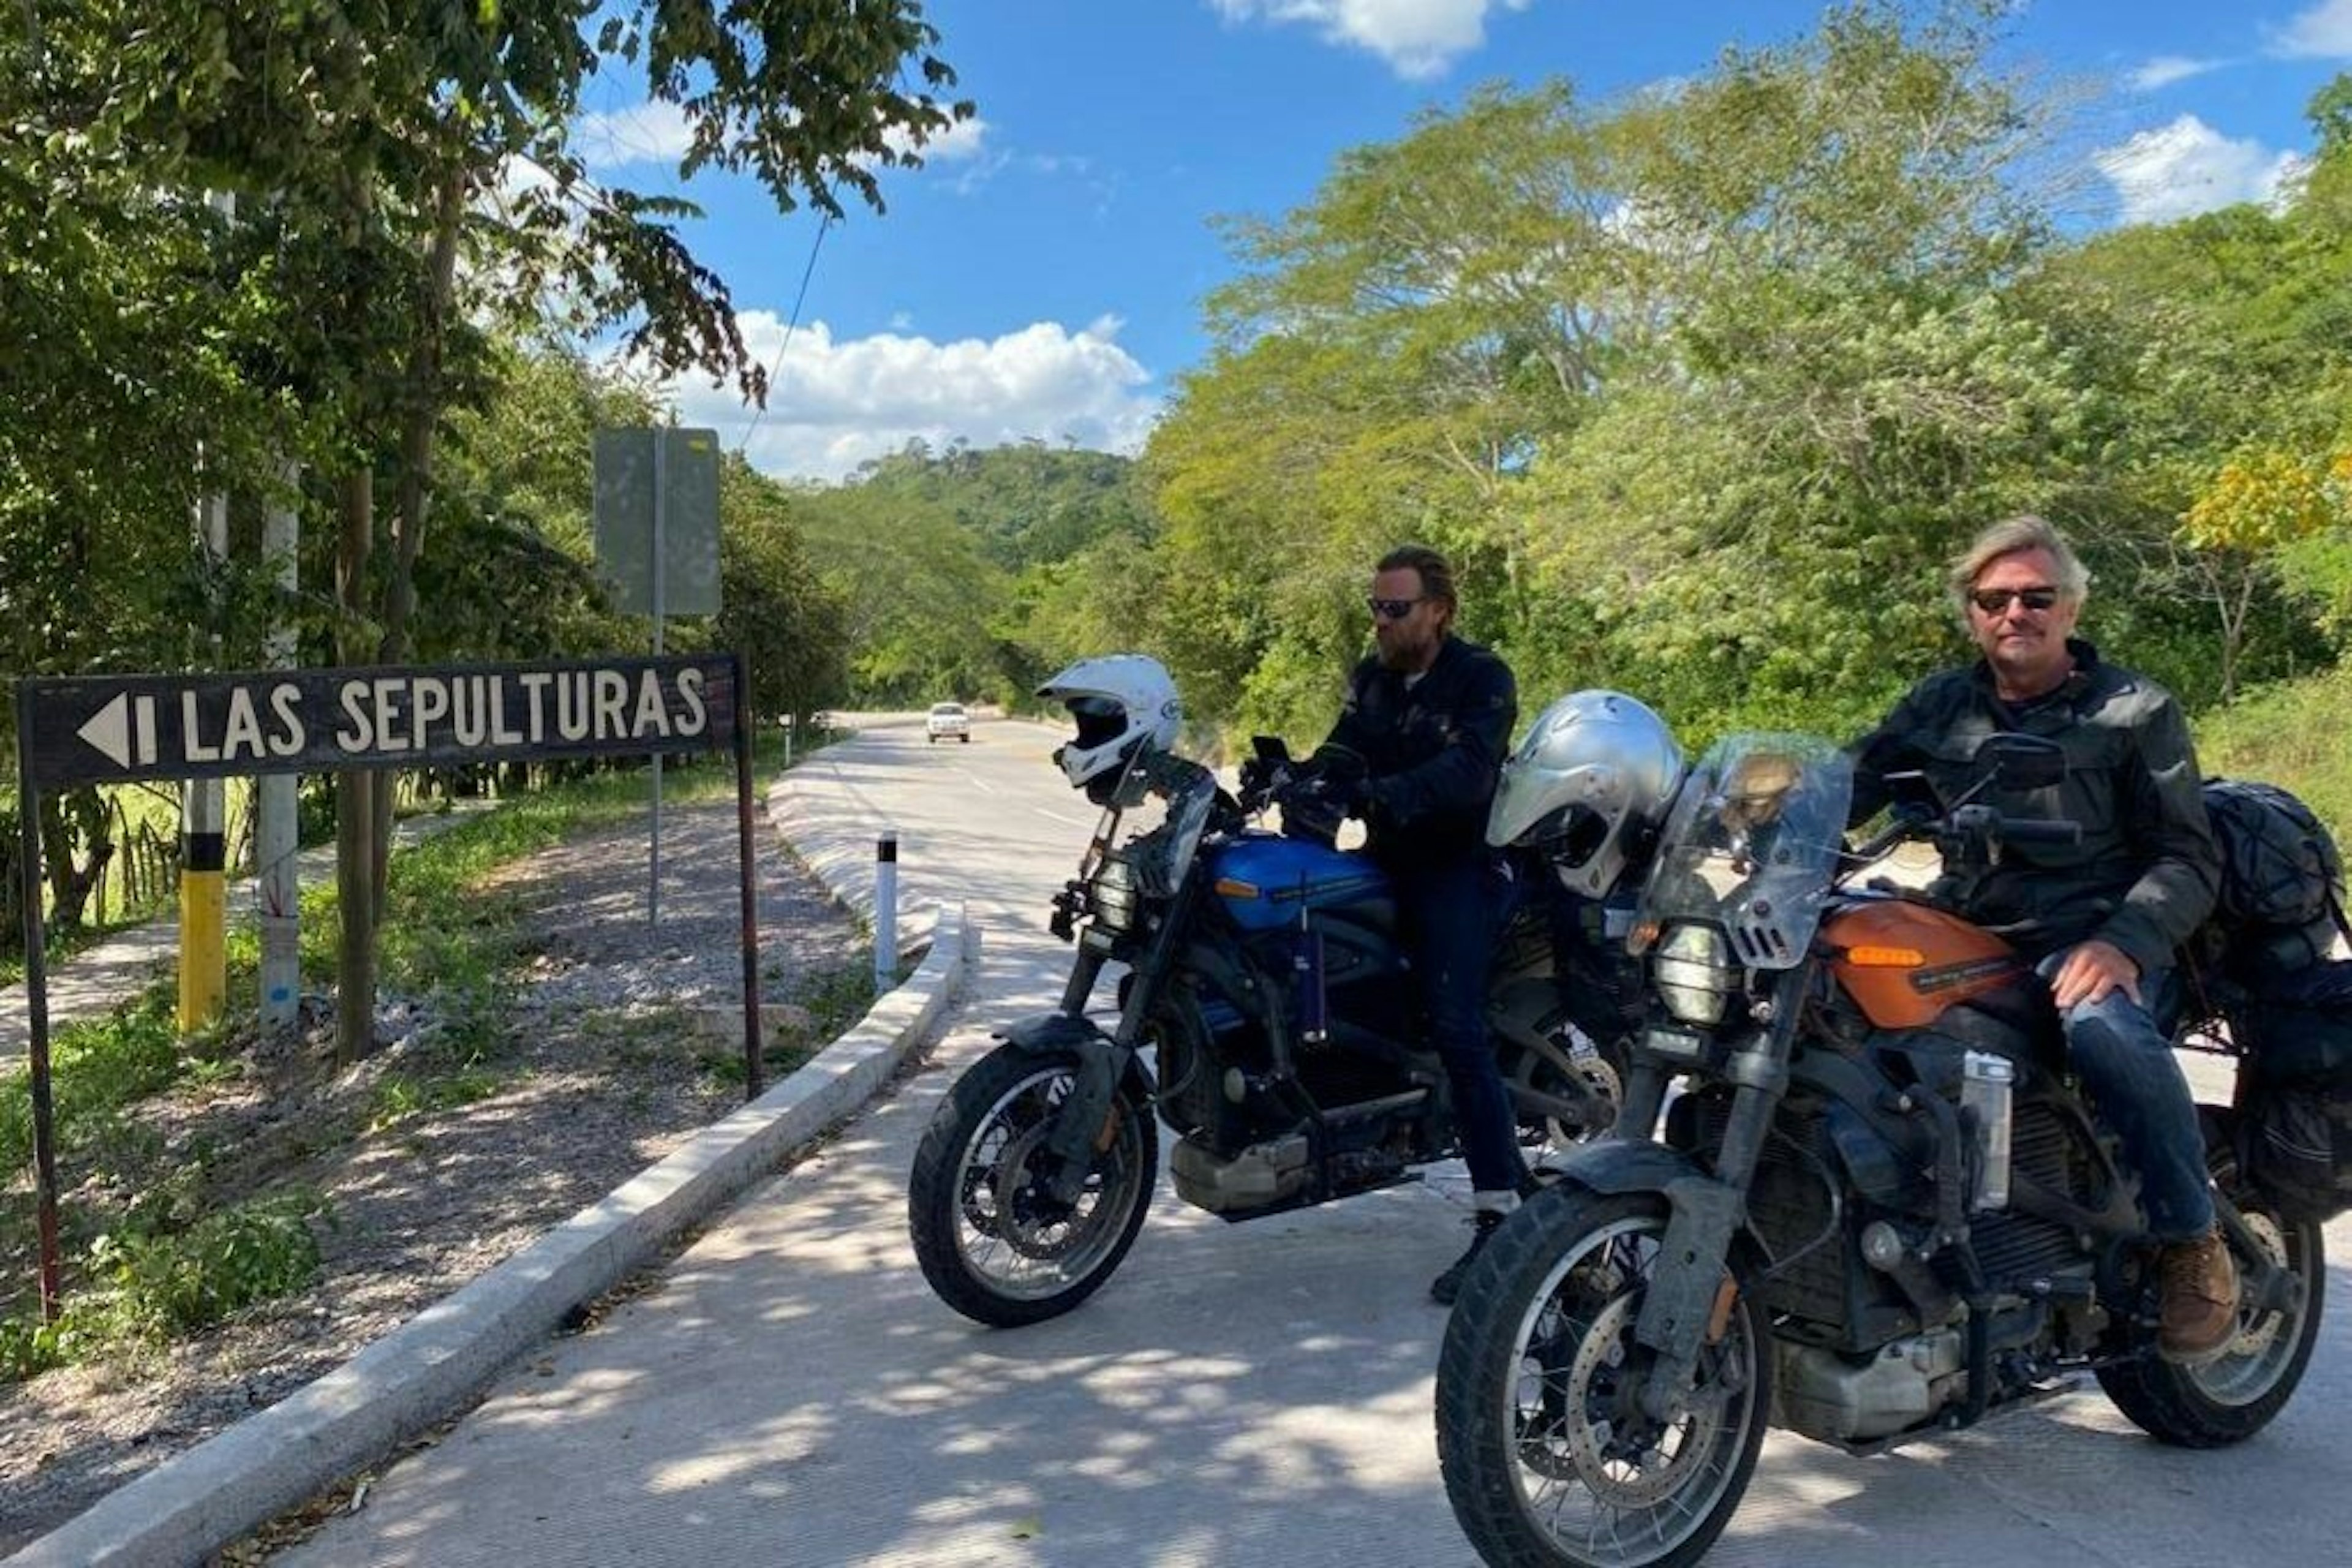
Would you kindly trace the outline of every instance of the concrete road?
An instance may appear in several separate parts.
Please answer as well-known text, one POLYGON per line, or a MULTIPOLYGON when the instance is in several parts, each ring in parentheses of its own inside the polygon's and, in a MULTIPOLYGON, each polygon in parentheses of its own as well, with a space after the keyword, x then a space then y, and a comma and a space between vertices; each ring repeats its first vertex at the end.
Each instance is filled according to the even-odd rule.
MULTIPOLYGON (((793 833, 804 853, 853 879, 884 822, 898 827, 907 903, 961 896, 988 921, 988 948, 968 1011, 934 1060, 800 1168, 756 1191, 646 1289, 510 1373, 472 1415, 374 1480, 361 1509, 281 1557, 290 1565, 689 1564, 697 1568, 1005 1564, 1007 1568, 1299 1568, 1339 1563, 1472 1568, 1436 1476, 1429 1410, 1442 1315, 1423 1292, 1465 1237, 1459 1173, 1318 1211, 1228 1227, 1161 1194, 1121 1273, 1077 1313, 1024 1331, 971 1326, 929 1294, 904 1237, 903 1190, 916 1141, 952 1073, 986 1048, 989 1026, 1051 1003, 1067 951, 1043 933, 1044 903, 1082 848, 1092 816, 1045 763, 1051 737, 1031 725, 982 722, 970 746, 926 747, 919 727, 879 725, 793 775, 793 833)), ((1997 1568, 2053 1561, 2138 1568, 2352 1559, 2352 1443, 2346 1442, 2352 1353, 2342 1317, 2328 1324, 2303 1394, 2264 1436, 2227 1453, 2182 1454, 2143 1440, 2095 1392, 1868 1462, 1785 1436, 1769 1440, 1749 1500, 1709 1563, 1997 1568)), ((2352 1259, 2352 1226, 2337 1225, 2330 1242, 2352 1259)))

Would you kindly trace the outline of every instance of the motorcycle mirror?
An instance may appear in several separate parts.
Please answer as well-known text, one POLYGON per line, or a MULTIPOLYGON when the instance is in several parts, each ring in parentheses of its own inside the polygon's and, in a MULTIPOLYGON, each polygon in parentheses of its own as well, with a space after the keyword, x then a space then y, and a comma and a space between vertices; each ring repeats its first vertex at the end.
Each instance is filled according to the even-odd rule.
POLYGON ((1252 736, 1253 754, 1260 760, 1270 763, 1288 762, 1289 754, 1286 742, 1279 737, 1262 735, 1252 736))
POLYGON ((2063 781, 2065 772, 2065 752, 2057 742, 2046 737, 2005 731, 1990 736, 1979 747, 1975 758, 1980 769, 2005 791, 2030 791, 2050 787, 2063 781))
POLYGON ((1939 817, 1944 809, 1940 795, 1925 773, 1916 770, 1901 770, 1886 772, 1883 779, 1892 805, 1897 812, 1939 817))

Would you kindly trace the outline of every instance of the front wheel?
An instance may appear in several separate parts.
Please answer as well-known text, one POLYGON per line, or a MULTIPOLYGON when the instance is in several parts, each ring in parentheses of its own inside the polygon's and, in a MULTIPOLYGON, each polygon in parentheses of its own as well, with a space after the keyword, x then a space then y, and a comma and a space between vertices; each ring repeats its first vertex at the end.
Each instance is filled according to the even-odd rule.
POLYGON ((1656 1194, 1606 1195, 1559 1186, 1531 1198, 1491 1237, 1465 1281, 1444 1341, 1436 1384, 1437 1444, 1444 1478, 1457 1520, 1486 1563, 1498 1568, 1679 1568, 1700 1558, 1726 1526, 1744 1494, 1769 1418, 1771 1360, 1764 1316, 1745 1289, 1729 1297, 1718 1338, 1702 1346, 1696 1384, 1668 1422, 1643 1415, 1637 1396, 1652 1353, 1634 1341, 1633 1329, 1664 1244, 1669 1208, 1656 1194))
POLYGON ((1058 1201, 1049 1192, 1051 1132, 1077 1075, 1076 1050, 1037 1052, 1006 1045, 991 1051, 960 1078, 927 1128, 915 1157, 908 1190, 908 1225, 917 1258, 926 1279, 945 1302, 968 1317, 990 1326, 1013 1327, 1044 1321, 1074 1309, 1100 1287, 1123 1259, 1143 1222, 1157 1174, 1158 1138, 1149 1112, 1125 1083, 1118 1089, 1087 1175, 1074 1201, 1058 1201))

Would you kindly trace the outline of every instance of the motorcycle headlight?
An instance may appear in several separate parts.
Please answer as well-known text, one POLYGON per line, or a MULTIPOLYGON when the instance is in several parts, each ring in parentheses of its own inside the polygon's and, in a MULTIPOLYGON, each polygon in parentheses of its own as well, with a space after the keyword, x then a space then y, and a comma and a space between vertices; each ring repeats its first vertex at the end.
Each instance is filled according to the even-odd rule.
POLYGON ((1123 931, 1132 928, 1135 921, 1139 890, 1134 868, 1125 859, 1114 857, 1106 859, 1096 873, 1091 891, 1091 901, 1097 923, 1108 931, 1123 931))
POLYGON ((1666 932, 1653 959, 1653 978, 1668 1014, 1682 1023, 1712 1025, 1721 1021, 1738 977, 1724 936, 1711 926, 1678 922, 1666 932))

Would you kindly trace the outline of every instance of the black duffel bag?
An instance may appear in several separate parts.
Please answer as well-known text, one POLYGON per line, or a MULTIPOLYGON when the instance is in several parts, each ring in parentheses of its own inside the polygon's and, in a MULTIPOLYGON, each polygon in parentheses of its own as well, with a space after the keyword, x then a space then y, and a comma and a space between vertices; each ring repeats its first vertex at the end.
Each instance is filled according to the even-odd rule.
POLYGON ((2233 1028, 2254 1074, 2249 1173, 2290 1218, 2328 1219, 2352 1206, 2352 962, 2337 961, 2315 964, 2245 1004, 2233 1017, 2233 1028))

